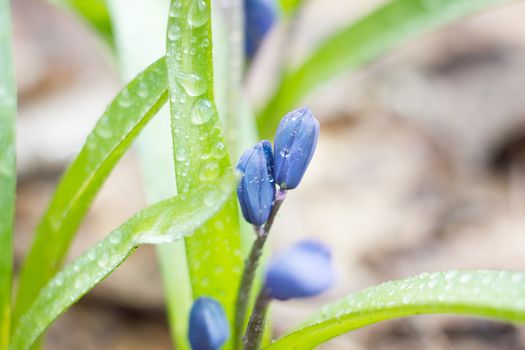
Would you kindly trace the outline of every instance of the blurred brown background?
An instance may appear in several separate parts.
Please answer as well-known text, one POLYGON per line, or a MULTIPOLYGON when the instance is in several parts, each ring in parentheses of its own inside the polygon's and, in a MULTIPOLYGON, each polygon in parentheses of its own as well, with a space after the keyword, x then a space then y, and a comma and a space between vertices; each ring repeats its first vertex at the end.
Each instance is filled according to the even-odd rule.
MULTIPOLYGON (((525 3, 516 1, 456 23, 408 43, 362 71, 346 74, 322 87, 306 101, 322 122, 319 149, 300 189, 289 194, 272 236, 275 251, 303 237, 320 237, 333 247, 340 280, 335 288, 318 299, 274 304, 276 336, 295 325, 298 321, 325 302, 370 285, 423 272, 451 269, 498 268, 525 270, 525 52, 525 3)), ((18 264, 31 239, 32 231, 66 165, 80 148, 86 135, 120 86, 114 62, 109 53, 79 21, 41 0, 14 0, 14 43, 20 106, 18 122, 19 177, 16 228, 16 256, 18 264)), ((48 349, 170 349, 161 286, 153 248, 142 248, 115 273, 57 321, 48 334, 46 342, 48 349)), ((525 349, 525 328, 486 321, 444 316, 428 316, 382 323, 338 338, 322 347, 326 349, 525 349)), ((145 205, 142 181, 136 157, 132 150, 119 164, 107 182, 81 228, 70 258, 80 253, 145 205)), ((326 34, 367 12, 382 1, 311 0, 300 18, 291 57, 298 62, 326 34)), ((275 29, 265 46, 266 52, 255 62, 247 84, 253 100, 260 103, 271 85, 266 79, 279 46, 280 28, 275 29)))

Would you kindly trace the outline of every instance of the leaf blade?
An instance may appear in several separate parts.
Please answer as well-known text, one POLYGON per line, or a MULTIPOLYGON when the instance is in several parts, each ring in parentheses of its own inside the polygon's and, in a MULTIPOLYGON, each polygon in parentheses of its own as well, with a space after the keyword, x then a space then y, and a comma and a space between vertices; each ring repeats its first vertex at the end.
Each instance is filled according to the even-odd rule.
POLYGON ((332 338, 352 330, 385 320, 422 314, 432 314, 443 313, 486 317, 511 322, 525 322, 525 273, 521 272, 481 270, 475 271, 459 271, 453 270, 448 272, 428 273, 402 280, 392 281, 373 287, 330 304, 315 314, 298 330, 288 334, 265 348, 269 350, 292 349, 310 349, 332 338))
POLYGON ((1 249, 0 260, 0 349, 6 348, 9 341, 11 322, 11 304, 13 261, 13 223, 16 183, 15 134, 16 102, 16 91, 11 44, 11 31, 10 4, 9 0, 0 0, 0 61, 4 62, 0 66, 0 245, 1 249))
POLYGON ((15 323, 31 304, 39 291, 59 268, 76 231, 100 187, 120 158, 130 146, 133 140, 159 109, 167 100, 167 82, 165 76, 165 59, 161 58, 128 84, 111 103, 90 134, 83 148, 65 173, 59 184, 47 210, 37 228, 33 244, 22 266, 14 316, 15 323), (47 243, 51 241, 53 245, 47 243))
MULTIPOLYGON (((174 156, 178 193, 183 194, 193 187, 206 182, 218 176, 232 172, 230 161, 222 130, 222 125, 216 110, 213 92, 213 73, 210 0, 172 0, 166 41, 174 156)), ((219 213, 191 237, 185 239, 186 252, 193 295, 193 299, 205 295, 217 299, 223 306, 230 322, 233 322, 235 301, 240 275, 241 257, 239 225, 236 199, 233 195, 219 213)), ((187 325, 187 318, 179 321, 187 325)), ((230 342, 225 347, 230 347, 230 342)))
POLYGON ((108 9, 105 0, 48 0, 57 6, 68 9, 80 17, 96 31, 110 46, 114 46, 113 31, 108 9))
POLYGON ((263 137, 267 138, 271 137, 281 117, 296 106, 305 96, 321 84, 332 78, 338 73, 357 68, 372 61, 392 48, 420 34, 469 14, 509 0, 433 0, 429 8, 429 1, 421 0, 395 0, 389 2, 356 22, 349 25, 329 37, 297 68, 284 74, 275 92, 258 115, 258 127, 263 137))
POLYGON ((146 208, 132 217, 92 248, 87 251, 57 274, 42 290, 26 313, 22 317, 13 334, 12 342, 9 349, 14 350, 25 350, 30 349, 32 345, 52 322, 79 299, 117 268, 137 247, 143 244, 149 244, 170 243, 190 234, 218 211, 231 194, 236 182, 232 175, 196 188, 186 195, 173 197, 146 208))

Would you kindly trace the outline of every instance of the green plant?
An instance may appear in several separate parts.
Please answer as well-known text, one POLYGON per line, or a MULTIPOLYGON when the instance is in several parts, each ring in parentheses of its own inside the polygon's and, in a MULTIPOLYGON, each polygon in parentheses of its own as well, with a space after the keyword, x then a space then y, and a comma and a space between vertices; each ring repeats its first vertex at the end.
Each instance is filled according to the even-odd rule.
MULTIPOLYGON (((14 140, 16 96, 11 55, 9 0, 0 0, 0 180, 0 349, 20 350, 31 348, 55 319, 115 269, 142 244, 157 244, 164 278, 173 339, 178 349, 189 349, 187 323, 192 302, 203 295, 220 301, 231 329, 235 329, 235 308, 243 264, 255 237, 241 220, 234 193, 235 183, 230 157, 237 159, 246 146, 255 142, 255 119, 245 118, 250 109, 242 91, 243 62, 242 21, 242 1, 235 0, 217 16, 212 16, 211 0, 173 0, 169 7, 144 1, 142 7, 152 13, 162 14, 165 28, 166 56, 160 57, 128 83, 110 104, 87 139, 81 151, 65 173, 36 231, 33 245, 23 263, 18 287, 12 298, 12 229, 16 178, 14 140), (147 123, 157 115, 162 118, 162 107, 169 100, 170 124, 154 129, 155 137, 147 137, 140 142, 141 153, 146 154, 153 149, 172 158, 170 166, 150 166, 146 178, 175 176, 177 194, 161 201, 165 188, 157 181, 149 180, 150 200, 155 203, 136 214, 76 260, 64 267, 63 260, 78 227, 107 176, 147 123), (226 58, 222 62, 212 60, 212 48, 223 48, 226 58), (223 39, 212 35, 212 20, 222 25, 223 39), (155 140, 168 139, 172 148, 155 140), (213 74, 221 67, 227 74, 213 74)), ((345 332, 387 319, 426 313, 452 313, 493 318, 513 322, 525 322, 525 273, 503 271, 450 271, 445 273, 426 274, 377 286, 329 305, 294 331, 272 343, 264 342, 262 346, 269 349, 308 349, 345 332)), ((398 44, 432 28, 502 1, 494 0, 435 0, 431 2, 420 0, 393 0, 329 37, 298 67, 284 69, 276 90, 257 118, 258 132, 265 137, 271 137, 279 119, 311 91, 330 78, 345 70, 359 68, 398 44)), ((138 65, 125 49, 130 37, 122 18, 133 16, 120 0, 90 1, 53 1, 82 16, 120 56, 122 73, 128 78, 138 65)), ((302 1, 283 1, 284 20, 289 26, 302 1)), ((238 348, 239 343, 230 338, 224 349, 238 348)))

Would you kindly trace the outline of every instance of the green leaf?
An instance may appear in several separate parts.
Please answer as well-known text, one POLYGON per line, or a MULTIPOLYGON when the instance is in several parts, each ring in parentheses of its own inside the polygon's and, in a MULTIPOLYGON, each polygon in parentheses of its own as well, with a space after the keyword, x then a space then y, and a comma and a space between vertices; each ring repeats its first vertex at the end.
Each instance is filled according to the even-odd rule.
POLYGON ((110 46, 114 46, 113 37, 113 32, 108 9, 105 0, 47 0, 58 6, 69 10, 76 14, 87 22, 110 46))
POLYGON ((90 249, 56 275, 42 290, 31 306, 20 320, 13 334, 10 350, 27 350, 53 321, 84 295, 113 271, 141 244, 151 244, 170 243, 192 233, 195 229, 199 227, 217 212, 231 195, 235 185, 235 180, 233 176, 226 176, 196 188, 185 194, 162 201, 139 212, 118 228, 110 233, 106 238, 90 249))
MULTIPOLYGON (((193 188, 212 180, 217 177, 232 172, 221 124, 215 105, 213 93, 213 73, 210 0, 172 0, 167 31, 167 63, 168 69, 174 156, 178 193, 184 194, 193 188)), ((186 250, 193 295, 194 299, 203 295, 217 299, 223 306, 230 321, 234 319, 234 305, 238 287, 242 263, 239 224, 236 199, 233 195, 223 209, 211 220, 191 237, 186 239, 186 250)), ((230 348, 230 343, 224 348, 230 348)), ((187 323, 187 319, 180 321, 187 323)))
MULTIPOLYGON (((133 76, 146 65, 157 57, 165 54, 165 37, 169 6, 169 0, 144 1, 140 0, 109 0, 108 4, 111 14, 120 65, 120 70, 125 79, 133 76)), ((174 171, 169 108, 162 108, 155 118, 141 134, 136 143, 144 181, 146 197, 149 204, 176 194, 176 185, 174 171)), ((175 347, 179 350, 190 349, 187 340, 187 328, 189 313, 193 300, 187 264, 184 241, 178 241, 173 243, 156 247, 159 265, 162 276, 171 336, 175 347)))
POLYGON ((15 323, 31 304, 40 290, 60 267, 69 246, 82 219, 85 215, 95 195, 113 168, 138 134, 157 111, 167 100, 167 87, 165 59, 163 58, 153 64, 126 86, 111 103, 88 137, 84 146, 64 175, 58 186, 48 209, 37 228, 34 242, 22 267, 14 316, 15 323))
POLYGON ((258 126, 262 136, 268 138, 272 136, 281 117, 295 107, 309 93, 331 78, 344 71, 358 68, 377 58, 395 46, 431 29, 496 4, 505 2, 505 0, 393 0, 384 5, 358 21, 351 24, 327 38, 299 67, 284 74, 274 94, 269 100, 258 117, 258 126))
POLYGON ((13 257, 13 221, 16 183, 15 147, 16 89, 14 75, 14 71, 11 48, 11 25, 9 0, 0 0, 0 63, 0 109, 0 251, 0 349, 5 349, 9 340, 11 317, 11 304, 13 257))
POLYGON ((289 15, 295 12, 305 1, 303 0, 280 0, 280 5, 283 12, 287 15, 289 15))
POLYGON ((342 299, 327 306, 315 314, 298 330, 287 335, 265 348, 269 350, 312 349, 329 339, 364 326, 391 319, 422 314, 455 314, 484 317, 511 322, 525 322, 525 273, 520 272, 483 270, 477 271, 461 271, 453 270, 448 272, 426 273, 408 279, 388 282, 342 299))

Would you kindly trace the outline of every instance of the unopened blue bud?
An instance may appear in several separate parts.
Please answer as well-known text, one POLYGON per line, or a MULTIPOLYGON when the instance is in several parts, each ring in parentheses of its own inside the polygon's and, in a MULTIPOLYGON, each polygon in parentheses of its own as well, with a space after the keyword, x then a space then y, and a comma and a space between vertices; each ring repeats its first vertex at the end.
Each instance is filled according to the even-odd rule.
POLYGON ((319 294, 328 288, 333 283, 335 276, 331 263, 331 254, 329 248, 322 244, 315 241, 305 240, 296 244, 288 250, 275 257, 271 262, 266 273, 265 286, 265 291, 271 298, 279 300, 287 300, 293 298, 298 298, 314 296, 319 294))
POLYGON ((245 26, 245 49, 247 57, 251 59, 254 57, 263 40, 275 22, 277 17, 277 5, 275 0, 244 0, 245 26))
POLYGON ((189 340, 193 350, 216 350, 221 348, 228 338, 230 333, 227 319, 224 311, 221 305, 214 299, 206 297, 199 297, 194 303, 190 312, 189 327, 189 340))
POLYGON ((283 117, 277 130, 274 143, 274 175, 276 183, 283 189, 293 189, 298 186, 308 166, 316 148, 319 132, 319 123, 309 108, 301 108, 290 112, 283 117))
POLYGON ((242 172, 242 177, 239 185, 237 189, 237 193, 243 215, 246 220, 254 225, 260 226, 266 222, 270 214, 276 190, 273 175, 273 161, 272 148, 270 142, 266 141, 261 141, 255 145, 241 156, 240 160, 237 165, 237 169, 242 172))

